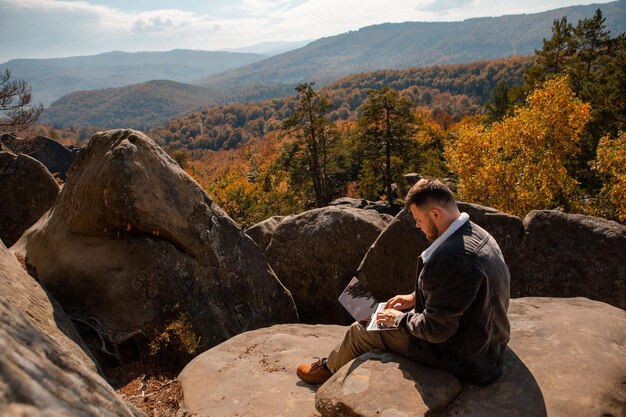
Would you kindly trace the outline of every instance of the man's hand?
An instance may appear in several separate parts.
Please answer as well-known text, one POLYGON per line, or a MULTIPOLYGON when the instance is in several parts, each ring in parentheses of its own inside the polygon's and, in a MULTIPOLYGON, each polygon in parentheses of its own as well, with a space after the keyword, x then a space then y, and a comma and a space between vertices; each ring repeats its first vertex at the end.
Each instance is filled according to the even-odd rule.
POLYGON ((388 300, 385 306, 385 309, 404 310, 414 307, 415 303, 415 298, 414 294, 409 294, 405 295, 397 295, 388 300))
POLYGON ((389 327, 395 327, 396 323, 397 317, 403 315, 404 313, 398 310, 392 309, 386 309, 377 313, 376 320, 378 324, 382 324, 389 327))

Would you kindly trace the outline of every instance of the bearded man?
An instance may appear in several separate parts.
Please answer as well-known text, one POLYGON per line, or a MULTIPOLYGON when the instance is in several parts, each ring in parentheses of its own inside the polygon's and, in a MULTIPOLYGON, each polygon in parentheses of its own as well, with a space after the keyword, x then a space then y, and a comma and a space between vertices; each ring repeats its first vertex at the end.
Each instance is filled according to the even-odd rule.
POLYGON ((343 366, 364 353, 374 350, 386 350, 396 352, 417 362, 449 371, 461 379, 478 384, 487 384, 496 380, 502 372, 504 354, 510 335, 510 327, 507 315, 509 300, 510 275, 499 246, 489 233, 469 220, 469 215, 460 212, 449 188, 438 180, 422 179, 411 188, 406 197, 405 204, 412 214, 417 226, 432 243, 418 258, 415 293, 397 295, 388 300, 384 310, 377 314, 377 322, 396 329, 383 331, 368 331, 358 322, 354 323, 347 332, 343 340, 327 357, 310 364, 299 364, 297 376, 306 383, 321 385, 343 366))

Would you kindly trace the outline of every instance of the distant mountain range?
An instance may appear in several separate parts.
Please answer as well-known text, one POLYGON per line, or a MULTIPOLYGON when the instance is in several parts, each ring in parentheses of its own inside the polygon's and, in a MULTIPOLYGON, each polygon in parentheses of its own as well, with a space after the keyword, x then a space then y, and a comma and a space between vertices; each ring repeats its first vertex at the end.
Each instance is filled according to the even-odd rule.
POLYGON ((245 53, 254 53, 269 56, 273 56, 299 48, 303 47, 313 40, 305 40, 303 41, 284 41, 264 42, 247 47, 231 49, 226 50, 230 52, 245 53))
MULTIPOLYGON (((113 89, 75 92, 60 99, 44 112, 41 122, 58 126, 85 125, 107 128, 127 127, 143 130, 164 124, 167 120, 178 119, 166 127, 162 127, 157 136, 161 138, 171 137, 176 143, 184 143, 183 138, 198 138, 198 147, 217 150, 223 146, 233 146, 246 141, 252 136, 261 137, 263 132, 280 127, 287 113, 292 111, 294 90, 284 90, 283 98, 254 103, 222 105, 206 109, 210 105, 225 101, 221 92, 214 89, 166 81, 152 81, 146 83, 113 89), (196 112, 182 119, 184 114, 204 107, 203 112, 196 112)), ((398 70, 381 70, 349 76, 327 86, 326 92, 330 94, 334 105, 334 110, 330 116, 332 120, 347 118, 354 113, 365 98, 369 89, 387 86, 403 92, 417 104, 445 111, 458 118, 466 112, 473 113, 479 112, 498 82, 505 80, 513 84, 522 84, 524 70, 535 60, 531 57, 517 57, 508 59, 398 70)), ((252 88, 248 95, 254 95, 256 90, 252 88)))
POLYGON ((262 55, 177 50, 166 53, 149 53, 127 54, 117 52, 90 57, 69 58, 60 60, 37 60, 28 65, 22 59, 23 68, 13 74, 39 74, 37 78, 20 76, 33 84, 34 101, 42 100, 35 86, 45 86, 50 91, 83 89, 85 83, 110 82, 112 78, 128 79, 158 73, 154 78, 176 79, 188 82, 195 78, 195 84, 210 88, 207 90, 174 83, 147 83, 131 88, 76 93, 61 99, 47 109, 42 120, 56 124, 90 124, 105 127, 119 126, 125 120, 134 122, 125 127, 143 128, 204 105, 264 100, 292 95, 294 86, 303 81, 316 81, 320 87, 347 75, 375 70, 411 68, 436 64, 469 62, 518 55, 532 55, 536 48, 541 48, 543 37, 549 37, 553 20, 565 16, 575 25, 579 19, 592 16, 598 7, 603 11, 607 27, 614 36, 626 31, 626 0, 617 2, 570 7, 534 14, 472 19, 461 22, 382 24, 312 42, 301 48, 261 60, 262 55), (203 78, 197 76, 202 67, 212 62, 211 71, 215 72, 220 65, 233 67, 247 59, 256 62, 203 78), (134 100, 156 104, 147 111, 127 103, 134 100), (127 112, 109 106, 118 102, 127 112), (164 111, 161 115, 148 114, 157 109, 164 111), (119 76, 110 75, 119 67, 119 76))
POLYGON ((192 111, 219 103, 222 99, 220 93, 209 87, 202 87, 165 80, 154 80, 149 82, 122 87, 87 91, 78 91, 64 96, 47 109, 41 117, 40 122, 61 126, 75 125, 92 126, 111 128, 132 128, 143 130, 162 124, 175 117, 180 116, 192 111))
POLYGON ((48 59, 20 59, 12 60, 0 65, 0 70, 11 69, 13 79, 23 79, 31 85, 34 102, 40 102, 46 106, 66 94, 81 90, 89 90, 113 87, 120 87, 152 80, 163 79, 188 83, 211 74, 242 66, 266 58, 267 55, 249 53, 215 52, 177 49, 167 52, 142 52, 130 53, 117 51, 91 56, 48 59))
POLYGON ((301 48, 235 69, 201 79, 196 84, 215 86, 226 90, 236 99, 240 90, 245 90, 252 85, 259 86, 294 85, 303 81, 313 81, 323 85, 346 75, 380 69, 397 69, 439 64, 459 63, 521 55, 529 55, 542 46, 542 39, 550 37, 553 20, 565 16, 575 25, 580 18, 592 17, 597 7, 603 11, 607 28, 615 35, 626 31, 626 0, 616 2, 568 7, 540 13, 469 19, 461 22, 412 22, 369 26, 356 31, 320 39, 301 48))

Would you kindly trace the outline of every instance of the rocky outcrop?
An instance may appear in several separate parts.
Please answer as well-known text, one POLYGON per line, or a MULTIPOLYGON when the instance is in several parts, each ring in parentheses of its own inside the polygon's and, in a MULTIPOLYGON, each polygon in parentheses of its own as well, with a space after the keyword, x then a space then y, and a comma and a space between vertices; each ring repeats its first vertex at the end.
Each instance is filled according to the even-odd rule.
POLYGON ((389 353, 366 354, 345 366, 319 389, 300 382, 294 372, 298 363, 312 360, 311 356, 326 356, 343 335, 347 327, 320 325, 279 325, 242 334, 202 354, 188 364, 179 377, 183 387, 185 406, 192 415, 214 417, 240 415, 281 415, 285 417, 315 416, 311 406, 314 402, 323 416, 412 416, 435 415, 440 417, 457 416, 484 417, 488 416, 519 417, 623 416, 626 388, 623 383, 626 367, 625 311, 606 304, 585 299, 525 298, 511 300, 509 314, 512 332, 502 377, 495 383, 486 387, 460 383, 451 374, 426 368, 389 353))
POLYGON ((526 240, 523 246, 524 266, 524 274, 517 275, 512 290, 512 296, 532 294, 538 296, 555 295, 567 297, 582 296, 607 302, 626 310, 626 269, 625 265, 626 247, 626 227, 615 222, 583 215, 567 214, 556 211, 531 211, 523 221, 526 232, 526 240))
POLYGON ((119 356, 121 351, 114 349, 132 338, 141 342, 149 330, 164 324, 164 310, 175 306, 190 319, 195 335, 201 337, 201 348, 213 346, 243 331, 278 323, 297 321, 295 306, 289 293, 276 278, 260 249, 162 149, 141 132, 129 130, 114 130, 97 133, 79 154, 70 171, 65 185, 52 209, 17 242, 13 249, 25 254, 27 263, 35 268, 41 282, 58 300, 73 318, 93 328, 105 341, 110 353, 119 356))
POLYGON ((88 415, 115 416, 138 416, 142 414, 132 406, 122 401, 104 379, 98 375, 96 363, 77 342, 82 343, 72 324, 60 306, 21 267, 13 256, 0 241, 0 353, 0 416, 47 415, 82 416, 88 415))
POLYGON ((67 171, 68 171, 75 157, 75 152, 56 141, 50 138, 39 136, 34 138, 26 139, 19 138, 13 135, 4 134, 0 139, 2 146, 12 150, 15 154, 25 154, 39 161, 53 174, 58 174, 61 179, 65 180, 67 171))
POLYGON ((280 280, 292 292, 301 321, 309 323, 348 323, 353 320, 339 303, 337 299, 349 281, 353 277, 360 262, 369 247, 387 224, 376 211, 347 208, 325 207, 286 217, 280 223, 274 232, 271 242, 266 251, 266 255, 271 266, 280 280))
POLYGON ((59 186, 55 180, 41 163, 26 155, 17 155, 7 152, 0 152, 0 193, 1 197, 0 210, 0 238, 8 247, 16 242, 25 230, 34 224, 52 205, 59 191, 59 186))
POLYGON ((391 206, 386 202, 380 201, 371 201, 363 199, 359 199, 348 197, 341 197, 332 201, 327 205, 342 208, 356 208, 376 211, 389 223, 400 210, 402 207, 397 205, 391 206))
POLYGON ((278 225, 284 218, 284 216, 273 216, 269 218, 250 227, 251 228, 246 229, 245 233, 252 238, 257 245, 264 251, 266 250, 270 243, 273 235, 278 225))
POLYGON ((353 208, 358 208, 362 209, 367 206, 373 204, 373 203, 367 200, 363 199, 359 199, 348 197, 342 197, 336 199, 332 201, 327 205, 334 206, 342 208, 348 207, 353 208))
MULTIPOLYGON (((511 273, 511 295, 515 297, 528 296, 549 296, 560 297, 583 296, 608 303, 626 309, 626 270, 623 266, 623 255, 626 251, 626 227, 615 222, 588 216, 568 214, 555 211, 532 211, 524 220, 483 206, 459 202, 459 209, 469 213, 470 219, 491 233, 499 244, 511 273)), ((357 276, 375 297, 382 300, 399 293, 411 293, 414 289, 417 256, 430 244, 416 227, 409 210, 403 210, 389 225, 372 246, 360 265, 357 276)))

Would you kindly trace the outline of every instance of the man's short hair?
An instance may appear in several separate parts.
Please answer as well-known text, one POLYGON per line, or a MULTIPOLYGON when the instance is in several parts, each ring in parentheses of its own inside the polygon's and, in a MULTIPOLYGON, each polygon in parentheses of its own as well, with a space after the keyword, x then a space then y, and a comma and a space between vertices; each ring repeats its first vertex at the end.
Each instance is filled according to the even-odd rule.
POLYGON ((424 178, 415 183, 408 192, 405 199, 405 207, 409 207, 412 205, 419 207, 429 204, 437 204, 444 207, 456 207, 456 202, 452 193, 448 187, 439 180, 431 178, 424 178))

